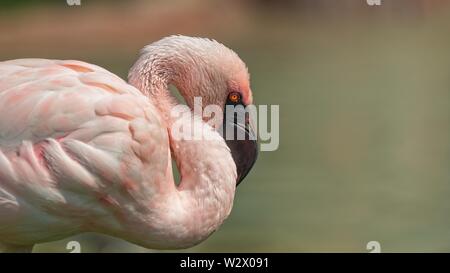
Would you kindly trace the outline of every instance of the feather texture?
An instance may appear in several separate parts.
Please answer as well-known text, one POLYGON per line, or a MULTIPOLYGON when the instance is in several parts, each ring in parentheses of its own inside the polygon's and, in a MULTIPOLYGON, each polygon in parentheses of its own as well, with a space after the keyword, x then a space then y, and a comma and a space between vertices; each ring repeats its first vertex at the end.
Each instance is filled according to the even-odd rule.
POLYGON ((33 244, 62 238, 77 233, 89 231, 104 233, 122 238, 149 248, 185 248, 201 242, 219 227, 231 211, 237 179, 236 166, 224 139, 210 126, 194 113, 189 112, 176 121, 169 113, 177 101, 168 90, 168 84, 175 84, 191 107, 194 96, 204 96, 205 103, 223 105, 229 90, 241 90, 246 103, 251 103, 252 98, 246 67, 234 52, 212 40, 172 35, 146 47, 129 74, 130 85, 101 67, 79 61, 67 60, 24 59, 0 62, 0 248, 22 250, 33 244), (202 140, 173 139, 170 128, 176 122, 183 122, 188 130, 199 130, 208 136, 202 140), (173 157, 181 173, 181 183, 177 187, 173 181, 171 161, 173 157))

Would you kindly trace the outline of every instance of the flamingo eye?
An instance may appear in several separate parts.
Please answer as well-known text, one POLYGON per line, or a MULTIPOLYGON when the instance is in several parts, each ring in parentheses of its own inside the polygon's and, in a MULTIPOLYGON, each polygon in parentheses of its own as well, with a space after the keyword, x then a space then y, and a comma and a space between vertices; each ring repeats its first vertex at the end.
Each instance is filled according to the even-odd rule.
POLYGON ((237 92, 231 92, 228 96, 229 101, 235 104, 239 103, 241 100, 241 95, 237 92))

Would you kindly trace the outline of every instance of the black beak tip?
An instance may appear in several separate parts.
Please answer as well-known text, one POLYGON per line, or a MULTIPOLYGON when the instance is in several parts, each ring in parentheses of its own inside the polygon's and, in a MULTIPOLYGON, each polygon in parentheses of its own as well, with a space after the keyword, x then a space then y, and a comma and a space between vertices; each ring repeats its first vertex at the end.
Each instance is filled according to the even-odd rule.
POLYGON ((236 165, 237 174, 237 178, 236 185, 239 185, 248 174, 255 163, 258 155, 258 145, 256 140, 246 139, 244 140, 226 140, 227 144, 230 149, 233 159, 236 165))
POLYGON ((222 133, 227 145, 229 148, 236 166, 237 175, 236 182, 236 186, 239 185, 248 174, 256 161, 258 154, 258 149, 257 136, 252 126, 251 119, 247 114, 244 107, 235 107, 233 112, 229 113, 225 112, 222 133))

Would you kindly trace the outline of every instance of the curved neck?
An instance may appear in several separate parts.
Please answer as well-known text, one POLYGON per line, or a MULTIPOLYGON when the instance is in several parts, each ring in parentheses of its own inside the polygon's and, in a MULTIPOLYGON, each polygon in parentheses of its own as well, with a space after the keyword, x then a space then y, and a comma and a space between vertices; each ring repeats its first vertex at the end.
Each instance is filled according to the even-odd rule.
MULTIPOLYGON (((184 87, 180 85, 185 67, 180 64, 168 63, 153 56, 142 56, 130 71, 129 82, 143 92, 154 104, 158 108, 167 129, 170 142, 170 153, 174 159, 180 172, 181 178, 179 185, 167 198, 168 209, 177 215, 164 220, 170 225, 169 230, 164 230, 168 236, 177 236, 183 242, 177 242, 177 247, 193 245, 203 240, 217 228, 230 213, 234 199, 236 175, 236 167, 224 139, 208 125, 190 111, 177 118, 170 114, 171 109, 179 103, 167 88, 169 84, 174 84, 187 101, 184 87), (207 140, 192 140, 180 139, 172 135, 172 128, 175 123, 186 125, 185 129, 200 130, 208 134, 207 140)), ((169 173, 167 185, 174 185, 173 177, 169 173)), ((170 169, 171 160, 168 160, 170 169)))

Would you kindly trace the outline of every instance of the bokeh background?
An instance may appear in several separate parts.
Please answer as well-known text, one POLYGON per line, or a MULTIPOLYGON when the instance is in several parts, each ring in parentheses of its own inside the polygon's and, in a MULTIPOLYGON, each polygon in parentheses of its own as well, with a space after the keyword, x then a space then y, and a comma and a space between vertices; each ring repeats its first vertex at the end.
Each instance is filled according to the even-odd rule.
MULTIPOLYGON (((223 0, 198 1, 192 0, 168 1, 99 1, 81 0, 81 6, 68 6, 65 0, 39 1, 1 0, 0 5, 0 60, 29 57, 77 59, 100 65, 124 78, 143 46, 167 35, 178 34, 214 38, 234 49, 249 66, 256 104, 280 104, 280 145, 277 151, 260 153, 259 161, 238 190, 232 214, 220 229, 202 244, 184 251, 199 252, 366 252, 366 244, 370 241, 379 241, 383 252, 450 252, 450 2, 445 0, 381 0, 381 6, 368 6, 365 0, 311 0, 299 1, 255 0, 251 1, 223 0)), ((152 252, 121 240, 96 234, 84 234, 56 242, 37 245, 34 252, 66 252, 67 241, 76 240, 81 242, 83 252, 152 252)))

